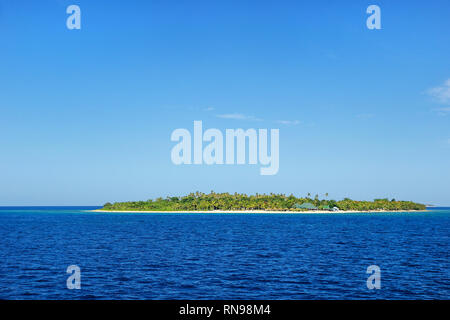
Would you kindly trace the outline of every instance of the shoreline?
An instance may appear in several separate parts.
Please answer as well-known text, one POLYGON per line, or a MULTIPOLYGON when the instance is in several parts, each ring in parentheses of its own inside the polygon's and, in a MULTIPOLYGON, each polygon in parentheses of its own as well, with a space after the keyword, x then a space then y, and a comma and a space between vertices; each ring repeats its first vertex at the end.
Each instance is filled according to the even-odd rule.
POLYGON ((128 210, 106 210, 98 209, 94 210, 89 210, 89 212, 114 213, 203 213, 220 213, 218 214, 228 213, 234 214, 235 213, 258 214, 260 213, 265 214, 303 214, 326 213, 330 214, 351 213, 386 213, 390 212, 394 213, 409 212, 427 212, 427 210, 400 210, 396 211, 388 210, 382 210, 360 211, 347 210, 333 211, 322 210, 300 211, 277 211, 255 210, 233 210, 229 211, 225 210, 215 210, 181 211, 150 211, 128 210))

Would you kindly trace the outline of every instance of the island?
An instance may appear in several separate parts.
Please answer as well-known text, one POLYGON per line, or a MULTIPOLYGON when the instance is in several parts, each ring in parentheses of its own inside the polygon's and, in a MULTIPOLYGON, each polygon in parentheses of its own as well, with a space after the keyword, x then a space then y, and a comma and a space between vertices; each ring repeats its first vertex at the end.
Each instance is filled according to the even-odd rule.
POLYGON ((102 208, 94 211, 109 212, 183 212, 187 213, 194 212, 245 212, 254 213, 265 212, 269 213, 280 212, 286 213, 293 212, 376 212, 409 211, 426 211, 426 205, 409 201, 398 201, 394 199, 376 199, 372 201, 358 201, 347 198, 337 201, 328 198, 328 194, 325 194, 325 199, 319 199, 319 194, 312 198, 310 193, 304 197, 296 197, 292 194, 288 196, 281 194, 261 194, 249 195, 236 193, 232 194, 228 193, 216 193, 212 191, 208 194, 197 192, 181 197, 175 196, 163 198, 158 198, 154 200, 107 203, 102 208))

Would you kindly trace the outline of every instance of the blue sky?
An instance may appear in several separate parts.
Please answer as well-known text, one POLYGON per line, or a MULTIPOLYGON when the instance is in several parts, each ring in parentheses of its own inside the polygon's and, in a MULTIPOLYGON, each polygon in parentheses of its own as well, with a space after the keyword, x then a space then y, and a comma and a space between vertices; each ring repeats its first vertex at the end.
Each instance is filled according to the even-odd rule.
POLYGON ((0 205, 100 205, 108 201, 144 200, 160 196, 185 194, 194 191, 262 193, 276 192, 299 195, 329 193, 331 198, 371 199, 385 197, 450 206, 450 82, 449 1, 439 1, 78 1, 10 1, 0 0, 0 205), (170 141, 171 132, 178 128, 193 129, 193 120, 202 120, 204 128, 257 128, 280 128, 280 169, 276 176, 261 176, 256 165, 175 166, 170 159, 170 152, 175 143, 170 141), (81 30, 67 30, 66 7, 75 3, 81 7, 81 30), (381 7, 381 30, 368 30, 366 9, 372 3, 381 7))

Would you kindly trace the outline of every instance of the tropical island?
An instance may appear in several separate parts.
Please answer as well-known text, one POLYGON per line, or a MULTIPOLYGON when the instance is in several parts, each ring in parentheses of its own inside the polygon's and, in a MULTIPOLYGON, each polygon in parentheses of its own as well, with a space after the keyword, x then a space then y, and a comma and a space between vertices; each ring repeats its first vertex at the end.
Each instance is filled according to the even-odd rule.
POLYGON ((319 194, 312 198, 310 193, 304 197, 296 197, 292 194, 288 196, 281 194, 258 194, 254 195, 221 193, 216 193, 212 191, 208 194, 197 192, 181 197, 176 196, 163 198, 158 198, 154 200, 108 203, 105 204, 102 209, 94 211, 141 212, 310 212, 366 212, 389 211, 425 211, 427 206, 410 201, 398 201, 394 199, 376 199, 373 201, 359 201, 346 198, 338 201, 329 199, 326 193, 324 199, 319 199, 319 194))

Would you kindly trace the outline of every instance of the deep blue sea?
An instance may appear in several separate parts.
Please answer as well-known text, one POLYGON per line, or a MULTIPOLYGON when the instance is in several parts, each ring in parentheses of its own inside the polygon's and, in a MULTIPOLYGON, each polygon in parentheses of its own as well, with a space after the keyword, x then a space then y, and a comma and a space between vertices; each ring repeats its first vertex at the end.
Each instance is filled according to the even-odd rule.
POLYGON ((325 214, 200 214, 93 213, 84 211, 94 207, 0 207, 0 299, 450 299, 450 265, 449 260, 450 238, 450 208, 435 208, 425 213, 325 214), (81 289, 69 290, 65 283, 70 275, 65 272, 69 265, 78 265, 81 271, 81 289), (381 271, 381 289, 368 290, 366 281, 369 276, 366 272, 369 265, 378 265, 381 271))

